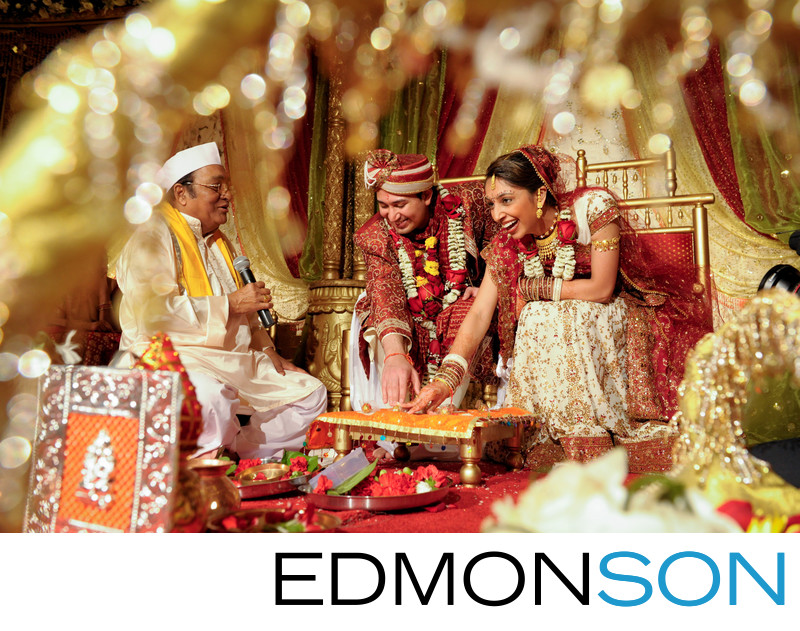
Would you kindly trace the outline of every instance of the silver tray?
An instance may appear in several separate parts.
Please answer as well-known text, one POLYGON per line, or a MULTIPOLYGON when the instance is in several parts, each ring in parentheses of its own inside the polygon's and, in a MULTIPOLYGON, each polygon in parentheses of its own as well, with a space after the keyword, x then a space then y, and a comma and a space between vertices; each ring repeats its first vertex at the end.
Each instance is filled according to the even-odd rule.
POLYGON ((441 487, 426 493, 419 493, 410 495, 394 496, 364 496, 315 494, 311 492, 310 486, 306 485, 299 490, 304 492, 307 503, 318 508, 328 510, 364 510, 380 512, 403 510, 421 507, 436 503, 443 499, 451 489, 453 483, 449 481, 441 487))

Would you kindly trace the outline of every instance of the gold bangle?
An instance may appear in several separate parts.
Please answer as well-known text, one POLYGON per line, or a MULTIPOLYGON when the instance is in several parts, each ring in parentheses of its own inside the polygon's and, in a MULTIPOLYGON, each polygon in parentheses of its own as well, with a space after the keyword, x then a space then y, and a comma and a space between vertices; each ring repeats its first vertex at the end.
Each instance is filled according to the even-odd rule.
POLYGON ((443 379, 439 377, 434 377, 433 381, 438 381, 444 384, 448 389, 450 398, 452 399, 454 394, 454 391, 450 384, 448 383, 443 379))
POLYGON ((592 241, 592 246, 594 250, 599 252, 608 251, 619 249, 620 237, 613 237, 613 238, 596 241, 592 241))

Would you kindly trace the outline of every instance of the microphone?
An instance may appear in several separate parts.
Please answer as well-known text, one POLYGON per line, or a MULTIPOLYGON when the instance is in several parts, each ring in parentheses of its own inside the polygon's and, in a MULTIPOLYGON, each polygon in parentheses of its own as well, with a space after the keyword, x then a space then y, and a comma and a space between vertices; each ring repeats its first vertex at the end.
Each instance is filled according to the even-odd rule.
MULTIPOLYGON (((248 258, 244 256, 237 256, 233 261, 233 267, 239 274, 244 284, 250 284, 256 282, 256 280, 250 268, 250 262, 248 258)), ((256 312, 264 328, 269 328, 275 323, 268 309, 261 309, 256 312)))

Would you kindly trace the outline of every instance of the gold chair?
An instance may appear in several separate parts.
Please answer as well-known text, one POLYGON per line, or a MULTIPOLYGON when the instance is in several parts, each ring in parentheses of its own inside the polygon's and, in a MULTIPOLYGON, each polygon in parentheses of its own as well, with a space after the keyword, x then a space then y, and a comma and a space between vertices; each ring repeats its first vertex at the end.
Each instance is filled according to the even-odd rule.
POLYGON ((697 280, 696 294, 703 293, 710 300, 710 274, 708 220, 706 205, 714 203, 715 197, 712 193, 677 195, 676 157, 674 149, 670 146, 661 156, 643 159, 589 164, 584 150, 579 150, 576 162, 577 186, 601 186, 610 189, 620 195, 619 208, 625 213, 629 223, 634 226, 649 257, 660 270, 666 265, 677 273, 692 268, 697 280), (649 196, 648 168, 663 169, 665 195, 649 196), (631 182, 641 183, 642 197, 630 197, 631 182), (684 211, 691 206, 691 215, 684 211))
POLYGON ((629 412, 633 418, 668 420, 677 407, 677 387, 683 377, 686 352, 705 334, 713 330, 707 205, 715 202, 715 196, 710 193, 677 195, 677 183, 675 150, 671 146, 659 157, 634 160, 589 164, 584 151, 579 149, 576 164, 577 186, 602 186, 618 194, 620 211, 634 231, 653 278, 670 279, 695 279, 690 291, 700 300, 692 310, 693 316, 681 322, 674 322, 667 332, 657 316, 650 310, 638 307, 639 317, 632 317, 633 325, 641 331, 645 320, 659 329, 658 341, 649 334, 635 335, 630 342, 628 360, 629 375, 635 373, 640 377, 631 380, 629 395, 629 412), (654 176, 647 174, 663 170, 663 192, 651 193, 654 176), (632 196, 633 183, 640 189, 640 196, 632 196), (657 383, 668 383, 668 388, 658 387, 657 383))

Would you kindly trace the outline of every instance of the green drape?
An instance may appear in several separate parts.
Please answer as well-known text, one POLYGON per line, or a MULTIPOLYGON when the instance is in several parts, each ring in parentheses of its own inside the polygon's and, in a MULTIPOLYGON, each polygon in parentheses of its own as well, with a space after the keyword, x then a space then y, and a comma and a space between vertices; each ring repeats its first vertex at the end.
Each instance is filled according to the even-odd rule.
POLYGON ((426 155, 431 161, 436 161, 438 128, 445 82, 446 52, 442 51, 434 62, 426 75, 409 81, 407 85, 393 95, 390 110, 380 121, 380 147, 399 153, 414 153, 426 155))
MULTIPOLYGON (((749 225, 764 233, 785 233, 777 235, 785 242, 788 238, 788 231, 800 228, 800 183, 790 164, 791 157, 782 154, 771 131, 741 103, 728 82, 729 76, 725 72, 729 128, 746 220, 749 225), (750 126, 757 133, 744 133, 745 126, 750 126)), ((795 117, 800 109, 800 91, 796 69, 798 61, 798 53, 786 47, 783 52, 783 57, 786 61, 781 71, 787 73, 787 80, 781 89, 788 91, 782 101, 792 103, 795 117)))
POLYGON ((315 79, 315 95, 312 145, 309 166, 308 213, 308 225, 306 239, 298 265, 301 278, 308 282, 318 280, 322 278, 323 254, 325 185, 326 180, 325 157, 327 150, 327 118, 329 87, 328 81, 318 72, 315 79))

